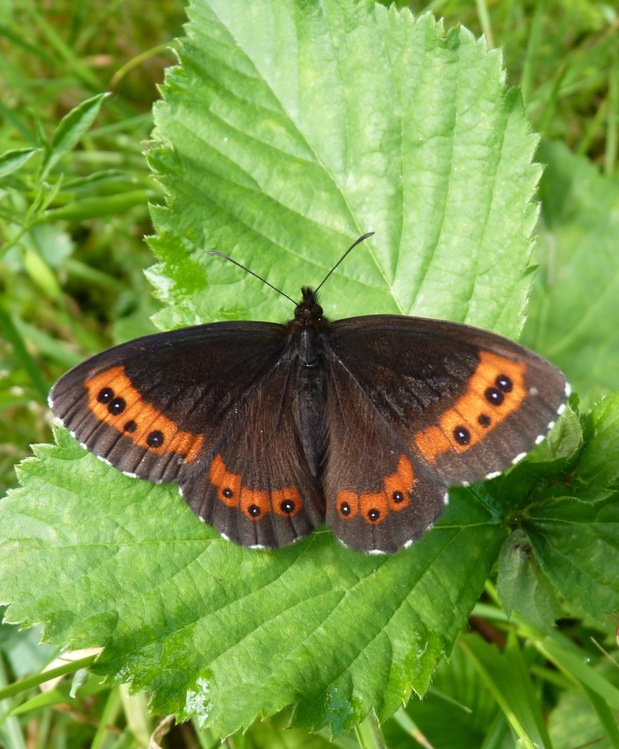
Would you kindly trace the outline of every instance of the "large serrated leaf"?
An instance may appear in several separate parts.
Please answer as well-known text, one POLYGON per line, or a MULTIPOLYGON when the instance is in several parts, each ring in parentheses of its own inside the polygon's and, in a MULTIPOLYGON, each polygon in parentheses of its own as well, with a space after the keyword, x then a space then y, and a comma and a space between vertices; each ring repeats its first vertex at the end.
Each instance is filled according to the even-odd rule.
POLYGON ((155 109, 156 131, 150 161, 168 194, 168 207, 153 212, 159 237, 151 243, 161 262, 150 274, 159 296, 169 304, 158 320, 167 327, 224 317, 280 318, 291 315, 289 304, 204 250, 213 246, 247 265, 293 296, 302 284, 317 284, 353 240, 370 229, 377 235, 355 251, 325 288, 326 312, 334 317, 370 311, 438 316, 493 328, 509 336, 519 333, 531 278, 526 273, 537 209, 529 202, 541 170, 530 163, 537 141, 528 131, 517 94, 505 92, 500 56, 460 28, 447 33, 428 14, 415 21, 409 13, 366 3, 246 3, 241 0, 194 1, 189 10, 192 20, 180 50, 181 65, 167 75, 163 102, 155 109))
MULTIPOLYGON (((150 161, 167 193, 168 206, 153 210, 158 236, 152 243, 160 262, 151 272, 157 293, 169 305, 158 319, 166 326, 239 316, 282 319, 291 308, 237 268, 206 253, 207 246, 225 251, 292 295, 302 283, 318 283, 351 241, 370 228, 377 234, 342 265, 324 288, 325 306, 330 315, 398 311, 464 320, 513 335, 519 331, 530 283, 530 235, 537 211, 530 201, 540 170, 530 162, 535 145, 516 94, 506 92, 499 57, 461 28, 446 34, 432 18, 353 1, 194 0, 178 66, 168 74, 150 161)), ((107 646, 97 670, 152 692, 154 709, 195 718, 225 734, 294 702, 296 724, 344 731, 374 709, 381 719, 391 714, 413 690, 424 693, 437 660, 451 649, 495 561, 506 532, 478 492, 459 490, 444 519, 413 548, 389 558, 366 557, 341 549, 326 530, 285 551, 259 553, 234 547, 200 524, 171 487, 130 480, 86 454, 63 432, 58 447, 43 447, 20 469, 23 485, 4 502, 0 519, 2 590, 12 621, 45 624, 47 640, 63 644, 107 646)))
POLYGON ((195 716, 225 733, 250 724, 259 713, 272 713, 296 701, 295 723, 315 728, 328 723, 337 734, 358 722, 372 706, 383 719, 392 713, 413 690, 424 693, 437 660, 448 652, 481 591, 506 533, 472 494, 463 492, 437 529, 426 536, 414 548, 391 557, 369 557, 346 551, 325 531, 284 551, 257 553, 232 545, 198 522, 173 489, 127 478, 86 453, 64 432, 59 433, 59 447, 37 447, 38 458, 24 462, 20 470, 23 487, 4 500, 0 523, 3 601, 14 601, 9 610, 9 620, 30 624, 44 622, 47 641, 78 646, 107 645, 96 670, 154 691, 154 709, 177 712, 181 718, 195 716))

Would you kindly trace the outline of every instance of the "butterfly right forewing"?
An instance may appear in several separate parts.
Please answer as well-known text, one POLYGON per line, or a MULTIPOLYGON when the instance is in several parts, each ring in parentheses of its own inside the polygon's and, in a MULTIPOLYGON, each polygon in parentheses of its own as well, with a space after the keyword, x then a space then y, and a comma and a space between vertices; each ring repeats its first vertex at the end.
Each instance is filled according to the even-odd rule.
POLYGON ((144 337, 102 352, 63 375, 50 392, 50 404, 59 419, 83 445, 109 464, 129 475, 154 481, 177 481, 183 497, 201 519, 211 524, 233 541, 248 546, 278 547, 288 544, 322 524, 325 510, 321 492, 304 456, 295 419, 295 390, 290 359, 295 353, 285 326, 266 323, 229 322, 194 327, 144 337))
POLYGON ((543 358, 516 343, 487 331, 445 321, 386 315, 346 319, 333 323, 329 340, 330 354, 350 375, 374 407, 375 413, 395 430, 425 470, 447 485, 464 484, 481 480, 504 470, 530 450, 547 432, 564 408, 569 392, 569 386, 563 374, 543 358))

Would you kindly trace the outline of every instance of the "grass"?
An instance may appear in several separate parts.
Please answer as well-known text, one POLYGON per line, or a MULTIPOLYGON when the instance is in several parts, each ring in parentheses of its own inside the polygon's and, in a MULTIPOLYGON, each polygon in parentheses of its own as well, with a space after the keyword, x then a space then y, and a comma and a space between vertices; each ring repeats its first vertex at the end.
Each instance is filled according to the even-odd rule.
MULTIPOLYGON (((184 17, 181 3, 76 3, 60 0, 49 6, 31 1, 0 11, 0 77, 4 94, 0 103, 0 150, 30 161, 3 179, 0 207, 0 489, 15 485, 14 463, 30 454, 30 443, 50 440, 50 420, 44 397, 49 385, 71 365, 88 354, 153 329, 148 317, 157 309, 142 271, 153 261, 142 237, 152 232, 147 203, 161 198, 158 186, 152 182, 142 153, 152 125, 151 109, 164 68, 175 60, 167 45, 180 32, 184 17), (44 173, 45 149, 64 135, 57 124, 80 103, 104 91, 112 92, 93 125, 44 173)), ((516 746, 513 736, 517 700, 548 721, 531 725, 558 748, 579 745, 619 746, 616 697, 617 671, 610 644, 584 616, 573 613, 552 636, 505 616, 490 582, 484 600, 448 664, 442 662, 427 700, 414 701, 380 729, 371 718, 353 735, 338 739, 335 746, 430 746, 485 746, 516 746), (579 672, 579 663, 594 662, 594 675, 579 672), (489 652, 484 643, 496 642, 502 649, 489 652)), ((619 117, 618 17, 611 5, 579 0, 487 3, 454 2, 411 3, 416 14, 429 8, 449 26, 459 23, 485 35, 489 45, 502 49, 510 83, 520 86, 533 128, 595 164, 610 183, 617 178, 617 137, 619 117)), ((124 688, 102 686, 84 671, 43 693, 36 686, 46 678, 40 672, 56 653, 37 644, 38 634, 3 625, 0 635, 0 743, 8 747, 146 747, 150 733, 158 730, 158 743, 170 747, 217 746, 220 738, 193 724, 175 726, 149 714, 144 696, 130 697, 124 688)), ((325 737, 284 730, 287 714, 254 725, 247 733, 226 740, 233 747, 328 745, 325 737)))

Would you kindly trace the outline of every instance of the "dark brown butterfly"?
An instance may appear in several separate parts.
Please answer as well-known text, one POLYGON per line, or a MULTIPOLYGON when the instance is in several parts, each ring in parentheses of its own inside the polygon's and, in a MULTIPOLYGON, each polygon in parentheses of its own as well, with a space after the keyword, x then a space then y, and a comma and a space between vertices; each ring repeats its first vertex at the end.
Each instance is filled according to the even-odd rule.
POLYGON ((343 545, 368 553, 389 553, 408 546, 432 526, 447 504, 447 487, 492 478, 523 457, 544 436, 564 409, 570 388, 563 375, 547 361, 522 346, 487 331, 443 321, 391 315, 362 316, 330 322, 324 317, 315 292, 305 286, 293 319, 284 325, 261 322, 221 322, 152 335, 108 349, 61 376, 50 393, 50 408, 84 447, 127 475, 158 482, 177 482, 183 497, 197 515, 231 541, 252 548, 278 548, 294 542, 326 522, 343 545))

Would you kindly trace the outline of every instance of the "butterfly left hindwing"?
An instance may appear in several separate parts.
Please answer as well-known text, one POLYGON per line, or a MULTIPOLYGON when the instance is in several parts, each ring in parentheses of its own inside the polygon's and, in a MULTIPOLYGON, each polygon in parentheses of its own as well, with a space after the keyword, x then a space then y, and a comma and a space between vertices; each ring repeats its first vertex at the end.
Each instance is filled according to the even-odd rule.
POLYGON ((200 472, 192 471, 180 478, 181 493, 193 510, 204 520, 212 525, 231 541, 252 548, 276 548, 289 545, 323 524, 324 518, 324 504, 317 476, 311 474, 304 454, 295 419, 295 401, 298 397, 291 371, 284 356, 241 408, 242 417, 234 421, 215 445, 207 467, 200 472))

